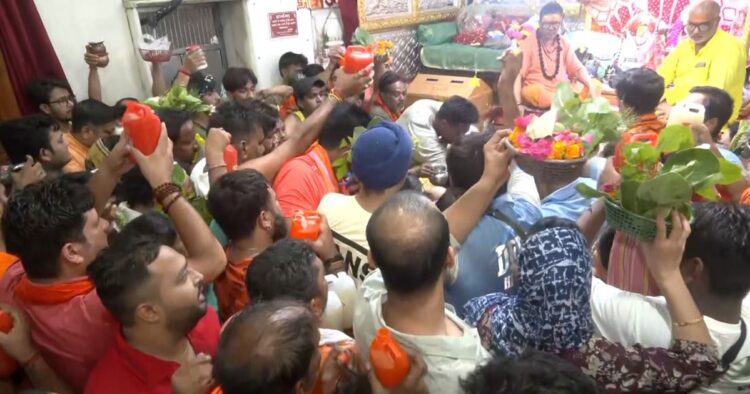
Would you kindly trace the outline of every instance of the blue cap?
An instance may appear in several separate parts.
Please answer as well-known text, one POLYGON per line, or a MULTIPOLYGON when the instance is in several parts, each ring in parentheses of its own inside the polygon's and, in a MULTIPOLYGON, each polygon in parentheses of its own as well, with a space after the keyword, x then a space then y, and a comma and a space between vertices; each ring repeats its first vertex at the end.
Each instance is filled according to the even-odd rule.
POLYGON ((405 178, 411 164, 413 144, 409 135, 401 126, 393 122, 383 121, 370 128, 358 137, 352 149, 352 171, 365 188, 373 190, 383 190, 398 184, 405 178))

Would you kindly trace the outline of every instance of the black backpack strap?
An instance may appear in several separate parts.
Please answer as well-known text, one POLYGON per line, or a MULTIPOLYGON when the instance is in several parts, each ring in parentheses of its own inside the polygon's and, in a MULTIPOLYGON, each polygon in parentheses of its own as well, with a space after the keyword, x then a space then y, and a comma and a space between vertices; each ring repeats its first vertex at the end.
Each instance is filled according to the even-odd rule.
POLYGON ((521 225, 499 210, 494 208, 493 210, 489 211, 489 215, 511 227, 515 233, 522 241, 526 240, 527 236, 526 232, 521 225))
POLYGON ((740 336, 735 344, 730 347, 721 358, 721 364, 724 372, 726 372, 737 357, 745 342, 747 334, 747 328, 744 319, 740 319, 740 325, 741 331, 740 336))

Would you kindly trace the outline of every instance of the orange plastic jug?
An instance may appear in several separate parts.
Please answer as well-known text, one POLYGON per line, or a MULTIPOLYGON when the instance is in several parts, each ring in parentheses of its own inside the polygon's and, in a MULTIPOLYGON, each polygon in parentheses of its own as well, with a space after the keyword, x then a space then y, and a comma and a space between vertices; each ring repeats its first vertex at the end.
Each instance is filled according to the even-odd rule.
POLYGON ((129 102, 122 118, 122 122, 124 130, 131 139, 134 147, 147 156, 153 153, 158 143, 161 130, 161 121, 151 108, 143 104, 135 102, 129 102))
MULTIPOLYGON (((0 348, 0 378, 6 378, 13 374, 17 370, 18 366, 16 360, 9 356, 0 348)), ((11 315, 4 311, 0 310, 0 331, 7 333, 12 329, 13 325, 13 320, 11 315)))
POLYGON ((366 47, 362 46, 349 46, 340 62, 345 73, 352 74, 359 72, 374 62, 373 50, 371 46, 366 47))
POLYGON ((658 134, 654 132, 645 132, 632 134, 625 132, 616 147, 613 162, 615 169, 619 172, 624 162, 624 157, 622 154, 622 148, 627 144, 637 142, 642 142, 649 143, 653 146, 656 146, 658 139, 658 134))
POLYGON ((395 387, 402 383, 410 369, 410 361, 407 353, 393 337, 387 328, 380 328, 377 332, 375 337, 370 347, 370 362, 380 383, 386 388, 390 388, 395 387))
POLYGON ((303 240, 315 240, 318 238, 320 231, 320 225, 321 219, 319 213, 316 211, 297 211, 293 214, 290 231, 290 237, 294 239, 303 240))
POLYGON ((238 153, 235 147, 230 144, 225 148, 223 156, 227 171, 232 171, 236 169, 238 162, 238 153))

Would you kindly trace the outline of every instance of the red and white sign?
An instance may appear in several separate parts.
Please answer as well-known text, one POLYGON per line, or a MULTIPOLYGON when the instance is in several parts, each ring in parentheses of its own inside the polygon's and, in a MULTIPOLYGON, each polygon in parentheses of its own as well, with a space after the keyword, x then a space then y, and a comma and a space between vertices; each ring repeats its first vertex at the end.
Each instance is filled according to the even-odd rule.
POLYGON ((271 33, 271 38, 294 36, 298 35, 297 13, 294 10, 289 12, 269 13, 268 16, 271 33))

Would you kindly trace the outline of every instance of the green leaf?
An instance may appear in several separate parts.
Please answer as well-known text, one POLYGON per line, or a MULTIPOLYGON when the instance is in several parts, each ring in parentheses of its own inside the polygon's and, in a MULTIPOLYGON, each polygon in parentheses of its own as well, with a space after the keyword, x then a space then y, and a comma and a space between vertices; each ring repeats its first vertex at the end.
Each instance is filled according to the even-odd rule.
POLYGON ((637 194, 637 192, 642 182, 632 181, 623 181, 620 186, 620 197, 623 208, 632 212, 640 213, 638 208, 639 204, 637 194))
POLYGON ((604 197, 610 199, 612 198, 606 193, 602 192, 587 185, 583 183, 576 184, 576 189, 583 197, 590 198, 597 198, 604 197))
MULTIPOLYGON (((664 173, 642 183, 638 189, 637 194, 638 200, 660 207, 670 208, 675 207, 691 199, 693 192, 690 183, 677 173, 664 173)), ((652 209, 642 206, 638 206, 639 210, 643 213, 652 209)))
POLYGON ((715 185, 706 185, 706 186, 696 189, 695 192, 697 194, 705 199, 712 201, 717 201, 719 197, 715 187, 713 186, 715 185))
POLYGON ((358 27, 354 32, 351 40, 353 45, 359 45, 366 46, 370 44, 374 44, 376 41, 370 32, 360 27, 358 27))
POLYGON ((672 125, 663 129, 659 134, 657 142, 657 149, 663 153, 670 153, 687 149, 693 148, 695 144, 692 132, 688 127, 681 125, 672 125))
POLYGON ((742 168, 722 158, 719 159, 720 169, 720 177, 717 181, 718 184, 723 185, 727 185, 735 183, 742 179, 742 168))
POLYGON ((564 117, 571 116, 576 111, 577 111, 580 105, 580 101, 574 92, 570 83, 566 82, 561 82, 556 87, 552 107, 560 112, 564 117))
POLYGON ((719 159, 709 150, 697 148, 692 148, 671 154, 667 159, 661 171, 662 174, 669 173, 674 173, 685 179, 692 187, 699 188, 704 187, 709 182, 715 183, 717 179, 712 177, 716 174, 720 173, 720 166, 719 159))

